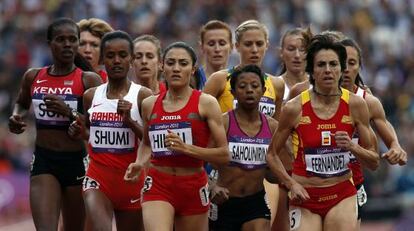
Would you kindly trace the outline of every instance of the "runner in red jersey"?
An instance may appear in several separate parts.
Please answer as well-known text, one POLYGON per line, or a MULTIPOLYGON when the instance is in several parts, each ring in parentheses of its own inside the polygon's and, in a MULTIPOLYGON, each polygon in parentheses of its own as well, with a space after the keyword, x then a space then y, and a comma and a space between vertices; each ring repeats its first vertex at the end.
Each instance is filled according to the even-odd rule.
POLYGON ((142 201, 143 215, 145 230, 149 231, 156 230, 172 230, 174 225, 176 230, 208 230, 208 222, 207 213, 209 206, 207 176, 203 168, 204 161, 220 164, 227 164, 229 160, 226 137, 222 122, 221 113, 217 101, 211 96, 192 89, 189 85, 190 79, 195 71, 196 55, 193 49, 183 42, 176 42, 167 47, 163 57, 163 72, 169 87, 167 91, 157 96, 150 97, 144 100, 142 108, 142 113, 144 125, 144 136, 140 146, 137 162, 130 165, 125 175, 125 180, 135 180, 151 157, 151 164, 144 183, 142 201), (213 146, 207 149, 207 145, 210 139, 213 146))
MULTIPOLYGON (((380 100, 368 92, 366 87, 363 82, 360 73, 362 63, 361 50, 356 42, 353 39, 345 38, 340 41, 345 47, 347 52, 347 68, 345 69, 342 84, 343 87, 353 92, 358 96, 362 97, 366 102, 369 108, 370 120, 373 126, 383 140, 385 144, 389 149, 388 151, 381 156, 391 164, 398 164, 402 165, 406 164, 407 158, 407 154, 401 147, 398 141, 395 131, 393 127, 386 118, 384 110, 380 100)), ((367 195, 364 188, 364 178, 361 163, 353 156, 351 156, 350 167, 353 174, 353 178, 357 191, 358 220, 360 224, 361 218, 362 207, 367 201, 367 195)), ((358 134, 354 134, 354 141, 359 143, 358 134)))
POLYGON ((371 169, 376 169, 379 164, 379 158, 370 140, 368 109, 364 100, 339 87, 341 76, 346 67, 346 48, 326 35, 317 35, 311 39, 306 56, 307 63, 306 70, 310 77, 310 82, 313 88, 304 92, 299 96, 287 102, 281 114, 278 130, 273 138, 271 147, 268 156, 268 164, 290 191, 290 225, 292 230, 357 230, 356 191, 351 179, 351 173, 348 167, 350 151, 354 154, 359 161, 371 169), (290 133, 293 137, 292 141, 294 154, 293 175, 289 176, 283 166, 278 155, 285 144, 290 133), (362 145, 354 144, 351 139, 354 130, 358 131, 362 145))
POLYGON ((9 128, 11 132, 19 134, 25 131, 26 123, 22 120, 26 117, 32 103, 35 115, 37 134, 35 144, 36 145, 31 166, 30 200, 33 219, 37 230, 57 230, 60 211, 62 210, 63 220, 65 230, 82 230, 84 223, 84 207, 81 195, 81 183, 84 177, 85 169, 83 162, 85 154, 83 141, 71 139, 67 133, 70 121, 75 119, 78 111, 82 111, 82 99, 84 90, 101 84, 99 76, 91 72, 83 72, 74 65, 74 58, 79 45, 79 28, 71 19, 61 18, 50 24, 47 31, 47 40, 53 56, 53 63, 50 67, 29 69, 23 77, 20 91, 12 115, 9 119, 9 128))
POLYGON ((166 87, 164 82, 159 80, 159 75, 161 67, 161 45, 159 39, 152 35, 143 35, 133 40, 134 46, 134 58, 133 65, 135 74, 134 77, 135 82, 152 90, 153 94, 156 95, 166 91, 166 87))
POLYGON ((118 230, 143 230, 142 221, 140 196, 144 175, 142 175, 139 181, 132 183, 125 182, 123 178, 125 171, 130 163, 135 161, 137 155, 138 143, 142 136, 142 120, 140 114, 141 103, 143 99, 151 95, 151 90, 128 80, 127 76, 133 57, 132 39, 124 32, 116 31, 107 33, 102 40, 101 49, 103 62, 108 73, 108 83, 103 84, 96 88, 92 88, 85 93, 84 104, 86 115, 86 129, 78 122, 72 123, 70 133, 74 136, 80 136, 89 141, 88 150, 90 161, 83 184, 84 197, 87 215, 90 219, 93 230, 110 230, 112 226, 112 218, 114 213, 118 230))
POLYGON ((83 56, 90 64, 94 71, 100 75, 104 83, 107 82, 107 74, 105 70, 101 68, 100 57, 100 46, 102 37, 107 33, 113 31, 113 29, 108 23, 103 20, 96 18, 90 18, 88 19, 82 19, 77 23, 80 29, 80 45, 78 50, 79 54, 83 56))

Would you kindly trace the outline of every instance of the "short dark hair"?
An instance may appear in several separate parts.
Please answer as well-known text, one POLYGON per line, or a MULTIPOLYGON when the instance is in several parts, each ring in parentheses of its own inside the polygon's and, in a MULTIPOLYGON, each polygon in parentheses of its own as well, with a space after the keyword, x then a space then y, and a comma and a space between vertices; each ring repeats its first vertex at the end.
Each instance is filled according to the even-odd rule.
POLYGON ((186 43, 181 41, 177 42, 175 42, 169 45, 165 50, 163 54, 163 60, 165 59, 166 55, 171 49, 176 48, 181 48, 187 51, 187 52, 190 56, 193 63, 192 64, 193 68, 196 64, 197 60, 197 56, 193 48, 186 43))
POLYGON ((68 18, 59 18, 55 20, 48 26, 47 31, 47 40, 49 43, 52 39, 53 40, 54 33, 56 32, 57 28, 63 25, 70 25, 74 27, 76 29, 77 33, 77 37, 80 38, 80 30, 78 26, 72 19, 68 18))
POLYGON ((333 50, 338 56, 341 68, 341 73, 346 69, 346 64, 347 56, 346 49, 341 43, 334 40, 331 36, 319 34, 312 38, 309 45, 307 49, 306 60, 306 66, 305 70, 309 75, 309 80, 312 85, 314 85, 315 81, 313 77, 314 60, 316 53, 322 50, 333 50))
POLYGON ((131 56, 133 53, 133 43, 131 38, 128 33, 118 30, 117 31, 109 32, 105 34, 102 38, 100 46, 100 60, 104 59, 103 58, 104 48, 107 42, 111 40, 117 39, 121 39, 126 40, 129 44, 129 49, 131 56))
POLYGON ((233 73, 232 71, 230 78, 230 82, 231 90, 233 91, 235 90, 238 78, 242 73, 252 73, 256 74, 259 78, 262 86, 263 88, 265 85, 265 73, 256 65, 251 64, 240 68, 235 69, 233 73))

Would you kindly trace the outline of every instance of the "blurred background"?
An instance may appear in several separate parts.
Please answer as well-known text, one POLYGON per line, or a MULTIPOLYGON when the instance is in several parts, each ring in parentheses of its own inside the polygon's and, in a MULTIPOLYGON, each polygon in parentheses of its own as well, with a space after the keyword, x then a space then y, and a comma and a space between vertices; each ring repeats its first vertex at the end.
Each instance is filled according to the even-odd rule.
MULTIPOLYGON (((18 136, 8 132, 7 122, 18 91, 22 75, 29 67, 38 67, 50 64, 51 59, 46 40, 46 30, 49 23, 57 17, 69 17, 77 21, 84 18, 97 17, 105 20, 111 24, 113 28, 126 31, 134 38, 145 33, 154 35, 160 38, 164 47, 171 42, 179 40, 186 41, 198 50, 198 33, 201 25, 211 19, 225 20, 234 30, 243 20, 256 19, 267 25, 270 33, 270 46, 264 62, 265 71, 275 75, 279 75, 280 63, 278 55, 279 40, 284 31, 293 27, 310 25, 314 33, 326 30, 338 30, 355 39, 363 50, 363 79, 377 97, 381 99, 388 119, 396 129, 401 144, 409 155, 408 166, 391 166, 382 160, 380 169, 374 172, 366 172, 366 188, 368 195, 368 202, 365 206, 362 230, 414 230, 414 171, 412 157, 414 147, 414 0, 273 0, 65 0, 0 0, 0 231, 13 230, 34 230, 30 215, 28 196, 29 183, 28 168, 32 155, 35 132, 32 121, 25 133, 18 136)), ((229 65, 238 63, 238 55, 233 51, 229 65)), ((387 151, 386 147, 381 143, 381 152, 387 151)))

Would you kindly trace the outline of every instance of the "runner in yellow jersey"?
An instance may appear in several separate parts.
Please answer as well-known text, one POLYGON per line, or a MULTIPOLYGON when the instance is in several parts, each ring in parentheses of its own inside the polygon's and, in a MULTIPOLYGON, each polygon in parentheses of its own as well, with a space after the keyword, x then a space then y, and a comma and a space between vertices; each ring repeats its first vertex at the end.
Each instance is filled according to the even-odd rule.
MULTIPOLYGON (((264 78, 265 80, 265 84, 266 90, 264 94, 261 98, 259 104, 259 111, 267 115, 275 117, 276 105, 275 105, 277 97, 283 97, 277 95, 275 89, 274 83, 273 83, 271 75, 265 74, 264 78)), ((234 67, 231 69, 227 69, 227 79, 224 91, 222 93, 219 97, 218 100, 222 112, 226 112, 232 110, 236 107, 237 101, 234 97, 230 91, 230 75, 234 72, 235 68, 234 67)), ((280 113, 280 110, 277 112, 280 113)))
MULTIPOLYGON (((255 20, 248 20, 238 26, 235 31, 236 49, 240 55, 240 64, 232 68, 219 71, 212 74, 206 83, 204 90, 204 92, 211 94, 218 99, 222 112, 226 112, 235 108, 236 103, 233 96, 230 91, 230 74, 237 68, 252 64, 259 66, 261 66, 266 51, 269 45, 267 28, 262 24, 255 20)), ((279 117, 284 91, 284 82, 281 78, 277 78, 269 74, 266 74, 265 79, 265 84, 266 90, 261 100, 259 107, 260 111, 277 119, 279 117)))

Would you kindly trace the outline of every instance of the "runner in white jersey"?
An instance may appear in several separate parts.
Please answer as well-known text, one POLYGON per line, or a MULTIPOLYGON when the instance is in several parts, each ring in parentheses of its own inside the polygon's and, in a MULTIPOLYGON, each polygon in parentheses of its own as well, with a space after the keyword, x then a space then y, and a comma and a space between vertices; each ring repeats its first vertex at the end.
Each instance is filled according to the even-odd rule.
POLYGON ((130 81, 127 76, 133 58, 133 46, 131 38, 127 33, 120 31, 114 31, 104 35, 101 45, 102 60, 108 73, 108 82, 85 93, 84 102, 84 107, 87 111, 85 125, 80 121, 71 124, 70 134, 74 137, 78 136, 89 141, 88 146, 90 161, 83 184, 83 189, 87 215, 90 221, 93 230, 107 230, 111 228, 113 216, 115 216, 116 225, 118 230, 143 230, 140 198, 144 177, 144 173, 139 180, 132 183, 124 182, 123 177, 128 165, 136 160, 139 142, 143 135, 140 111, 141 101, 152 94, 149 89, 130 81))

